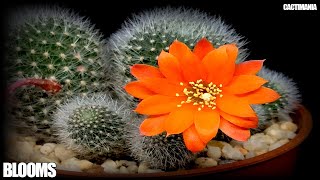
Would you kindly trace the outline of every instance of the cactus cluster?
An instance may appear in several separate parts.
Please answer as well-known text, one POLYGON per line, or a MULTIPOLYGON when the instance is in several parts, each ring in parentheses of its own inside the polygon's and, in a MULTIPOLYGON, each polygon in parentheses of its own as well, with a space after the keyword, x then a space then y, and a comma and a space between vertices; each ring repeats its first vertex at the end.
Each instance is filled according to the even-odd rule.
POLYGON ((174 8, 168 7, 166 8, 160 8, 142 12, 133 16, 123 24, 123 27, 116 32, 112 34, 108 40, 108 47, 110 58, 118 67, 122 78, 117 79, 116 85, 121 87, 128 82, 134 80, 130 73, 130 66, 134 64, 145 64, 157 66, 157 60, 158 56, 162 50, 167 51, 174 40, 178 40, 188 45, 191 50, 194 46, 201 38, 205 37, 212 42, 215 47, 230 43, 235 43, 239 48, 239 55, 237 61, 240 62, 244 61, 248 54, 244 46, 247 43, 236 32, 219 17, 212 17, 205 13, 198 10, 183 8, 174 8))
POLYGON ((116 157, 123 156, 127 152, 123 135, 125 134, 127 121, 130 119, 130 112, 124 104, 119 102, 104 94, 96 93, 86 97, 76 97, 63 104, 64 105, 59 106, 57 112, 54 114, 53 127, 58 136, 58 140, 67 147, 78 153, 78 154, 87 158, 94 158, 95 156, 116 157))
POLYGON ((7 81, 8 85, 20 80, 33 78, 34 79, 47 79, 56 81, 63 87, 60 91, 53 95, 33 86, 23 86, 15 91, 10 99, 15 102, 10 103, 9 116, 14 125, 21 129, 25 133, 30 130, 29 134, 37 134, 40 138, 45 137, 47 141, 52 136, 52 116, 56 107, 66 99, 75 95, 85 96, 94 92, 101 92, 107 90, 109 86, 109 79, 106 73, 112 69, 111 65, 106 57, 106 44, 101 35, 89 21, 68 10, 57 7, 35 7, 31 8, 20 9, 10 16, 8 32, 6 54, 6 68, 8 79, 7 81))
POLYGON ((175 170, 190 167, 194 161, 197 156, 187 149, 184 143, 183 138, 181 134, 171 135, 167 137, 165 132, 158 135, 152 136, 145 136, 140 134, 139 127, 141 123, 141 120, 136 120, 131 123, 127 130, 126 136, 125 137, 127 145, 131 153, 132 157, 140 162, 144 162, 148 164, 151 168, 167 170, 175 170))
MULTIPOLYGON (((186 148, 181 134, 166 136, 165 132, 155 136, 144 136, 140 134, 139 127, 143 118, 132 112, 132 105, 137 101, 124 91, 123 86, 134 79, 130 72, 130 66, 134 64, 145 64, 157 66, 157 58, 162 50, 167 51, 174 40, 178 40, 188 45, 191 50, 197 41, 205 36, 216 48, 224 44, 235 43, 239 48, 237 63, 243 62, 248 55, 247 51, 244 47, 246 43, 231 27, 227 25, 218 17, 212 17, 207 14, 197 10, 181 8, 173 8, 155 9, 136 14, 124 23, 122 28, 110 36, 108 41, 103 40, 102 36, 89 21, 68 10, 57 7, 24 8, 11 17, 6 49, 6 71, 8 76, 7 85, 26 79, 30 80, 52 80, 61 85, 61 89, 53 94, 34 86, 23 86, 18 88, 11 94, 8 115, 13 125, 22 133, 34 135, 47 141, 57 141, 72 149, 80 156, 90 159, 102 156, 107 157, 121 157, 129 155, 140 162, 145 162, 152 168, 167 170, 176 170, 182 168, 188 168, 194 161, 197 156, 186 148)), ((260 105, 252 105, 259 118, 259 126, 251 132, 258 132, 268 126, 272 119, 287 116, 297 108, 300 101, 299 91, 293 81, 282 74, 268 69, 264 68, 257 74, 269 82, 264 86, 274 89, 282 96, 276 102, 260 105)), ((227 139, 226 135, 219 131, 217 139, 227 139)))

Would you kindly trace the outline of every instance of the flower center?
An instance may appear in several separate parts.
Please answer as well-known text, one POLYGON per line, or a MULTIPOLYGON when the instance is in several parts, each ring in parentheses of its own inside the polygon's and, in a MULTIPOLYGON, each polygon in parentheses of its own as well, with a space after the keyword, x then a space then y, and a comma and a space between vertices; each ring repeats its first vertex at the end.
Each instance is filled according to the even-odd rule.
MULTIPOLYGON (((216 109, 216 101, 217 97, 221 98, 223 96, 222 94, 222 90, 219 88, 222 88, 222 84, 217 85, 212 83, 213 82, 207 83, 203 82, 201 78, 195 82, 189 82, 190 87, 184 88, 183 93, 187 96, 187 100, 185 101, 181 101, 181 103, 176 106, 181 108, 182 104, 189 103, 193 103, 193 105, 198 106, 198 111, 200 111, 206 106, 212 109, 216 109)), ((182 81, 179 85, 183 85, 182 81)), ((179 96, 178 92, 176 95, 179 96)))

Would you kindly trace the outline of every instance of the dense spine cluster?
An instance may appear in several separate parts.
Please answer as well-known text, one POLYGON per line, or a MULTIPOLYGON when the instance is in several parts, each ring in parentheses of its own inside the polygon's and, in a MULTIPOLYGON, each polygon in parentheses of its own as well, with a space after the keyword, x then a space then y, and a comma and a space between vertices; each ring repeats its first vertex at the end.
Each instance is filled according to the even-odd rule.
POLYGON ((174 170, 188 168, 194 161, 197 156, 187 149, 184 143, 182 135, 180 134, 171 135, 167 137, 165 132, 158 135, 152 136, 145 136, 140 134, 139 128, 141 121, 136 120, 131 123, 130 127, 128 127, 126 135, 126 142, 131 153, 131 156, 140 162, 144 162, 148 164, 151 168, 167 170, 174 170))
POLYGON ((237 62, 243 62, 248 55, 244 46, 246 43, 241 36, 238 35, 230 26, 225 24, 219 17, 212 17, 207 14, 197 10, 191 9, 166 7, 162 9, 161 8, 143 12, 135 15, 125 22, 120 30, 112 34, 108 41, 108 46, 111 60, 116 64, 123 78, 117 79, 116 89, 133 80, 133 78, 130 73, 130 66, 134 64, 145 64, 157 66, 157 60, 158 56, 162 50, 168 51, 170 45, 174 40, 178 40, 188 45, 191 50, 194 46, 201 38, 206 37, 216 48, 224 44, 235 43, 240 48, 237 62))
POLYGON ((294 112, 299 106, 300 102, 300 94, 298 89, 296 85, 293 80, 289 78, 282 73, 277 72, 269 69, 267 68, 262 68, 258 75, 263 78, 269 81, 267 83, 265 86, 274 90, 278 92, 281 96, 277 101, 262 105, 266 112, 267 118, 268 120, 277 118, 282 119, 289 119, 285 117, 289 116, 289 114, 294 112))
POLYGON ((106 53, 105 42, 99 33, 89 21, 79 16, 68 10, 57 7, 52 8, 46 7, 41 7, 37 8, 21 9, 9 17, 9 34, 7 38, 6 59, 6 68, 8 79, 8 85, 20 80, 27 79, 44 79, 53 80, 59 83, 62 88, 57 94, 51 94, 33 86, 23 86, 15 91, 10 101, 9 116, 12 122, 25 133, 35 133, 41 137, 46 137, 47 141, 51 136, 52 115, 56 107, 66 99, 74 95, 85 96, 93 92, 99 92, 107 90, 109 86, 109 79, 106 73, 112 69, 111 65, 106 57, 106 53))
POLYGON ((69 100, 64 104, 58 107, 57 111, 54 115, 53 127, 58 137, 59 141, 67 147, 78 153, 78 154, 88 158, 92 158, 96 156, 106 156, 119 157, 127 153, 124 137, 126 130, 126 125, 129 118, 130 120, 130 111, 124 104, 117 101, 106 95, 99 93, 84 97, 78 97, 69 100))

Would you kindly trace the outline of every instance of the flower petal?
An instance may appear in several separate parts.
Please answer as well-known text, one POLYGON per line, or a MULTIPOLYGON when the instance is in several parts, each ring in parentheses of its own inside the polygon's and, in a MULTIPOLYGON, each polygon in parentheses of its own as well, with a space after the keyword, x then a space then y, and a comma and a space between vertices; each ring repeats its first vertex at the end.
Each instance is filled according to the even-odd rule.
POLYGON ((149 78, 162 78, 164 77, 159 70, 159 69, 153 66, 142 64, 136 64, 131 67, 131 74, 138 79, 149 78))
POLYGON ((184 142, 188 150, 189 150, 194 153, 201 151, 205 148, 206 144, 202 142, 199 135, 196 130, 194 125, 193 125, 183 132, 183 136, 184 142))
POLYGON ((140 133, 143 135, 148 136, 152 136, 157 135, 165 131, 164 128, 164 122, 168 115, 162 115, 158 116, 151 116, 147 118, 141 123, 140 128, 140 133))
POLYGON ((257 117, 248 119, 244 118, 231 115, 226 113, 222 111, 219 112, 222 117, 226 120, 240 127, 247 128, 256 128, 258 125, 258 119, 257 117))
POLYGON ((194 81, 194 82, 200 79, 202 79, 206 78, 207 73, 206 75, 205 69, 201 63, 197 56, 191 53, 192 54, 186 54, 180 62, 184 79, 187 82, 194 81))
POLYGON ((268 81, 258 76, 252 75, 240 75, 238 76, 234 76, 231 81, 223 90, 225 90, 233 94, 243 94, 252 91, 256 90, 261 87, 261 86, 267 82, 268 81))
POLYGON ((237 58, 238 54, 238 49, 235 44, 227 44, 222 46, 226 46, 226 51, 228 55, 229 60, 235 62, 237 58))
POLYGON ((169 53, 176 57, 179 60, 177 61, 181 61, 186 54, 191 54, 192 52, 189 48, 188 46, 181 42, 177 40, 176 40, 170 45, 169 49, 169 53))
POLYGON ((194 51, 193 49, 193 53, 201 60, 205 57, 205 55, 209 53, 210 51, 214 50, 214 48, 212 44, 205 38, 202 38, 195 46, 194 51))
POLYGON ((133 81, 135 82, 131 82, 125 85, 127 86, 123 87, 125 88, 126 92, 133 96, 137 98, 144 99, 150 96, 155 95, 155 92, 152 91, 145 87, 142 83, 138 81, 133 81))
POLYGON ((137 112, 141 114, 150 115, 157 115, 169 113, 177 108, 177 105, 180 104, 181 101, 185 100, 185 97, 172 97, 160 95, 154 95, 142 100, 137 106, 138 107, 134 110, 137 112))
POLYGON ((168 79, 172 81, 179 82, 183 82, 183 79, 180 67, 179 62, 177 58, 171 54, 164 51, 162 51, 159 56, 158 58, 158 62, 159 68, 162 74, 168 79))
POLYGON ((249 104, 261 104, 273 102, 280 98, 280 95, 275 91, 269 88, 263 86, 258 89, 252 92, 244 94, 238 97, 242 97, 247 100, 249 104))
POLYGON ((165 121, 164 123, 164 127, 167 133, 170 134, 177 134, 181 133, 191 126, 194 122, 194 115, 196 110, 195 106, 194 106, 190 104, 183 104, 182 107, 178 108, 176 108, 176 110, 171 112, 168 117, 165 121))
POLYGON ((233 59, 228 57, 227 48, 229 46, 223 45, 225 46, 220 46, 219 48, 214 50, 210 52, 203 58, 202 63, 205 68, 208 75, 207 79, 205 80, 208 82, 212 82, 219 85, 220 84, 224 85, 226 84, 232 79, 235 67, 235 63, 233 59))
POLYGON ((145 87, 158 94, 169 96, 176 96, 177 92, 179 95, 180 96, 185 96, 184 92, 183 94, 183 90, 185 87, 178 84, 175 84, 171 82, 166 79, 162 78, 146 78, 140 81, 145 87))
POLYGON ((231 123, 223 118, 220 118, 220 130, 228 136, 235 140, 240 141, 247 141, 250 136, 250 130, 248 129, 242 128, 231 123))
POLYGON ((218 131, 219 127, 220 116, 218 112, 216 110, 208 109, 210 108, 205 108, 200 111, 196 111, 194 121, 195 127, 199 135, 201 140, 205 143, 209 142, 213 137, 215 137, 218 131))
POLYGON ((251 61, 246 61, 239 64, 236 64, 235 72, 234 74, 235 76, 240 75, 255 75, 262 67, 265 60, 249 60, 251 61))
POLYGON ((217 96, 216 103, 218 108, 223 111, 227 113, 235 116, 244 117, 256 117, 256 115, 254 111, 246 100, 242 98, 229 94, 224 93, 222 98, 218 97, 217 96))

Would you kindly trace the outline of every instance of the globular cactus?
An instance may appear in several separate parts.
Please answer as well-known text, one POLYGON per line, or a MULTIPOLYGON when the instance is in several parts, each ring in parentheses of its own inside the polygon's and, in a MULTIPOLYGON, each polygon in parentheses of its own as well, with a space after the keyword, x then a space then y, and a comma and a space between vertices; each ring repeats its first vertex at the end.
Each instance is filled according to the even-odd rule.
POLYGON ((165 132, 158 135, 152 136, 145 136, 140 134, 139 127, 141 123, 141 118, 140 120, 136 119, 136 121, 132 121, 132 123, 128 126, 126 135, 125 137, 127 145, 131 153, 131 156, 138 161, 147 163, 150 168, 160 169, 165 170, 174 170, 187 168, 191 167, 196 157, 197 156, 187 149, 183 141, 183 138, 181 134, 171 135, 167 137, 165 132))
POLYGON ((277 72, 264 67, 258 72, 259 76, 269 81, 264 85, 276 91, 280 94, 281 97, 276 101, 271 103, 263 104, 262 106, 264 110, 265 108, 266 114, 266 119, 269 120, 274 119, 278 119, 283 120, 288 119, 289 114, 294 112, 299 106, 301 100, 300 99, 300 94, 298 89, 294 81, 286 76, 282 73, 277 72))
POLYGON ((105 40, 103 40, 101 35, 88 20, 81 17, 69 10, 57 7, 31 7, 19 9, 8 17, 8 36, 6 40, 7 47, 5 52, 7 57, 6 64, 6 68, 8 79, 8 86, 13 83, 26 79, 30 82, 34 80, 53 80, 60 84, 62 89, 57 94, 50 94, 37 87, 25 86, 16 89, 12 96, 15 102, 10 104, 9 115, 10 121, 23 133, 32 134, 49 141, 52 134, 51 128, 52 122, 52 115, 57 105, 63 103, 65 99, 77 94, 84 96, 91 93, 104 91, 109 88, 110 80, 106 74, 112 70, 111 63, 109 63, 106 55, 105 40))
POLYGON ((98 156, 107 157, 111 156, 114 158, 123 156, 127 153, 127 149, 125 143, 124 135, 126 131, 126 125, 130 118, 130 109, 121 102, 117 101, 106 95, 101 93, 96 93, 86 97, 76 97, 67 101, 63 105, 59 106, 54 115, 53 126, 60 143, 73 150, 83 157, 88 158, 94 158, 98 156))
POLYGON ((167 51, 174 40, 178 40, 188 45, 190 49, 193 49, 195 43, 205 36, 216 48, 223 44, 234 43, 238 45, 239 51, 238 62, 243 62, 248 55, 244 46, 246 43, 241 36, 236 33, 234 29, 224 23, 220 17, 212 17, 205 13, 198 10, 182 8, 174 8, 168 7, 166 8, 160 8, 142 12, 133 16, 123 24, 122 28, 110 36, 108 40, 108 46, 110 53, 110 58, 118 65, 118 69, 122 72, 124 79, 118 79, 116 84, 121 88, 125 84, 133 80, 133 78, 129 72, 130 68, 129 67, 134 64, 147 64, 157 66, 157 58, 161 51, 163 50, 167 51))

